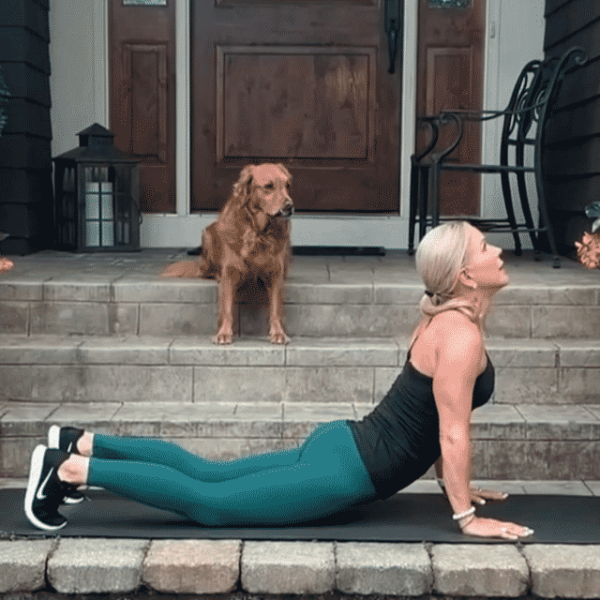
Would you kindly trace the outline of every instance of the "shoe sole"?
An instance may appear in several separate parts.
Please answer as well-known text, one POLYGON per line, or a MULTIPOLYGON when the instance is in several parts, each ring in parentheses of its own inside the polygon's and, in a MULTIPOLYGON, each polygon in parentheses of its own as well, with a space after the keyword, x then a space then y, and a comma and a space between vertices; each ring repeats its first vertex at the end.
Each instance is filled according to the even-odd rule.
POLYGON ((73 506, 82 503, 85 499, 83 496, 76 498, 71 497, 73 496, 66 495, 63 499, 63 504, 70 506, 73 506))
POLYGON ((56 526, 49 525, 39 520, 33 512, 32 507, 36 490, 40 480, 43 467, 44 459, 46 448, 40 444, 33 452, 30 465, 30 471, 24 504, 24 509, 27 517, 32 524, 41 529, 52 531, 60 529, 66 525, 66 521, 60 525, 56 526))

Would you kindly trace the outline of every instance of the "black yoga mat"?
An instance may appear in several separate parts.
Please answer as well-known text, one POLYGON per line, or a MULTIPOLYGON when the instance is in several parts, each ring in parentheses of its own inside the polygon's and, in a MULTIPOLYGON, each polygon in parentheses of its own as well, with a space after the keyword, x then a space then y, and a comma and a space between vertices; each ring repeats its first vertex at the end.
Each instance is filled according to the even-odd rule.
MULTIPOLYGON (((102 490, 89 490, 88 495, 91 500, 78 505, 60 509, 70 522, 55 534, 61 537, 85 537, 169 539, 318 540, 399 542, 490 543, 494 540, 463 536, 452 519, 449 504, 441 494, 400 493, 384 501, 376 501, 324 520, 287 527, 246 527, 206 528, 168 512, 147 507, 102 490)), ((478 509, 478 515, 517 522, 535 530, 535 534, 523 543, 600 544, 600 498, 583 496, 513 495, 501 503, 491 503, 478 509)), ((23 511, 24 489, 0 489, 0 537, 42 537, 55 535, 37 529, 28 522, 23 511)))

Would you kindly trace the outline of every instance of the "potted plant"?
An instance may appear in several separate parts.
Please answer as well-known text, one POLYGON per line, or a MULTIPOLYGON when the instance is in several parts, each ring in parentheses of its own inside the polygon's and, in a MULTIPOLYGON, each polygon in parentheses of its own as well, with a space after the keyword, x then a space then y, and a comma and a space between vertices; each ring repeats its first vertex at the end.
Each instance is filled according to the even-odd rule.
POLYGON ((585 208, 585 212, 587 217, 596 219, 592 224, 591 233, 586 232, 583 236, 582 242, 575 242, 577 249, 577 255, 581 263, 588 268, 600 268, 600 234, 595 231, 600 230, 600 202, 589 203, 585 208))

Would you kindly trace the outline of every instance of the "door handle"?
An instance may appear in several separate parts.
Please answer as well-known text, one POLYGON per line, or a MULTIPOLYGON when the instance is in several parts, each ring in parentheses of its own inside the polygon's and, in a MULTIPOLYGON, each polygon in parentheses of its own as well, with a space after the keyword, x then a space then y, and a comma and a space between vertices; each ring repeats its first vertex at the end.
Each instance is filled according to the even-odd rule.
POLYGON ((395 73, 395 65, 400 27, 400 19, 399 10, 400 0, 385 0, 385 31, 387 36, 389 60, 390 65, 387 73, 391 74, 395 73))

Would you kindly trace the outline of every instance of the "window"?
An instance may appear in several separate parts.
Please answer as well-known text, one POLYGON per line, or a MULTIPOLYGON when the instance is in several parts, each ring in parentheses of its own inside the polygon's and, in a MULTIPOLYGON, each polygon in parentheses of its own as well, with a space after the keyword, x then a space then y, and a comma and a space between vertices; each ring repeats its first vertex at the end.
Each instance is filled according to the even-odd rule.
POLYGON ((470 8, 472 0, 428 0, 429 7, 434 8, 470 8))

